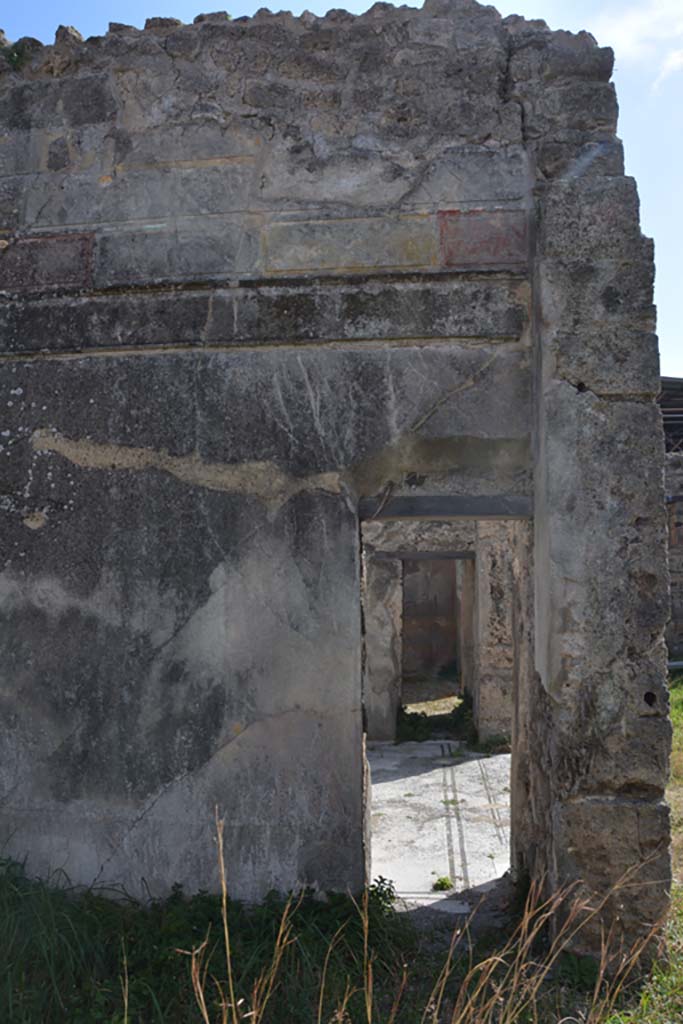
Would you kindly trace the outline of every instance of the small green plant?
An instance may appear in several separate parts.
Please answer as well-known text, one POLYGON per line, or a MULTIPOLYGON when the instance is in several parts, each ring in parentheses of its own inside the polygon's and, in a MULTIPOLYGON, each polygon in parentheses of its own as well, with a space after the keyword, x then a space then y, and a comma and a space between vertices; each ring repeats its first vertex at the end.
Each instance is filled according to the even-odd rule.
POLYGON ((449 876, 441 876, 436 879, 432 885, 432 890, 437 892, 450 890, 453 888, 453 884, 449 876))
POLYGON ((379 875, 369 887, 369 903, 381 914, 389 915, 393 909, 396 899, 396 890, 393 881, 387 879, 379 875))

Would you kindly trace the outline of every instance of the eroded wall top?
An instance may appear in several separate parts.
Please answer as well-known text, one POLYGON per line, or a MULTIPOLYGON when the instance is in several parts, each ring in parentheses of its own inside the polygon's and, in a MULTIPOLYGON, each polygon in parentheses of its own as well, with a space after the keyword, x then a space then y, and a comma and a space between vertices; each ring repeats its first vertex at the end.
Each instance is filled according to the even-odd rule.
MULTIPOLYGON (((0 289, 27 294, 53 289, 103 289, 154 282, 283 278, 295 275, 493 269, 522 272, 527 261, 529 193, 535 178, 566 173, 573 166, 621 169, 620 147, 614 138, 617 108, 610 76, 613 57, 587 34, 551 33, 543 23, 507 18, 470 0, 428 2, 422 10, 378 4, 359 18, 336 10, 321 18, 261 12, 251 20, 202 15, 194 25, 182 26, 170 19, 151 19, 145 31, 114 25, 107 35, 82 41, 74 31, 60 28, 54 47, 33 47, 24 41, 0 65, 0 289)), ((436 307, 426 310, 424 294, 406 302, 407 332, 423 334, 431 316, 453 333, 519 334, 525 311, 517 293, 468 288, 457 299, 461 319, 455 324, 448 298, 436 294, 436 307)), ((288 313, 292 335, 324 333, 320 315, 343 321, 348 336, 364 335, 389 315, 381 295, 357 309, 347 296, 335 294, 336 308, 320 312, 311 301, 288 313)), ((260 331, 281 331, 285 299, 266 316, 259 310, 260 331)), ((30 345, 25 324, 8 326, 9 344, 30 345)), ((253 331, 254 309, 243 301, 238 312, 242 332, 253 331)), ((197 332, 198 320, 193 318, 185 333, 197 332)))

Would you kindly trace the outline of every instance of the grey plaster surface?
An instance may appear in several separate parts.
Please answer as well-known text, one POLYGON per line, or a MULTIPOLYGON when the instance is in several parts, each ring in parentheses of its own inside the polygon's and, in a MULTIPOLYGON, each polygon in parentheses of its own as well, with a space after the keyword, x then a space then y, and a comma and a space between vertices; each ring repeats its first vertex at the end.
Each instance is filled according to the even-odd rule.
POLYGON ((443 892, 433 893, 432 886, 438 877, 448 876, 454 884, 454 892, 480 887, 499 878, 509 869, 510 789, 510 755, 483 756, 464 749, 458 741, 431 741, 398 743, 369 743, 368 748, 372 785, 372 846, 371 871, 373 879, 381 876, 394 882, 398 894, 409 903, 445 904, 442 909, 456 910, 463 902, 443 892))

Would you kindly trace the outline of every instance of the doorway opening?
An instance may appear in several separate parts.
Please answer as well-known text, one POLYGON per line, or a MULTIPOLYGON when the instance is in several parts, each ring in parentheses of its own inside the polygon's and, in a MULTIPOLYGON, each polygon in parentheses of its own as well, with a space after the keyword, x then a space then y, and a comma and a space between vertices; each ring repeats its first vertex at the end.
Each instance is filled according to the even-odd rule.
POLYGON ((461 663, 462 625, 458 611, 459 580, 458 573, 460 559, 432 557, 403 559, 402 565, 401 710, 403 717, 396 728, 399 735, 403 724, 408 725, 414 715, 430 718, 451 714, 462 702, 461 663))
POLYGON ((463 900, 491 888, 510 868, 512 734, 515 679, 520 670, 521 631, 515 629, 515 607, 528 580, 528 567, 520 557, 519 535, 529 524, 516 520, 462 518, 433 520, 377 519, 362 523, 362 597, 364 628, 363 696, 369 776, 368 807, 372 877, 391 878, 399 895, 409 903, 462 914, 463 900))

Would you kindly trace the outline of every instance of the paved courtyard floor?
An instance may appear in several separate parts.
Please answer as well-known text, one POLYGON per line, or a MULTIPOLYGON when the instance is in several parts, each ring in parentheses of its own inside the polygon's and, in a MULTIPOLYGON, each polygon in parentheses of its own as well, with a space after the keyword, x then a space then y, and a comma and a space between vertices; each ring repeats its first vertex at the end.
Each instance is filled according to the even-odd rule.
POLYGON ((380 876, 393 881, 398 894, 409 904, 426 905, 449 912, 462 913, 467 909, 458 903, 457 893, 468 889, 484 893, 509 869, 510 785, 510 754, 488 756, 469 751, 459 741, 428 740, 423 742, 387 743, 368 743, 372 790, 372 879, 380 876), (452 892, 433 892, 433 883, 444 876, 453 882, 452 892))

